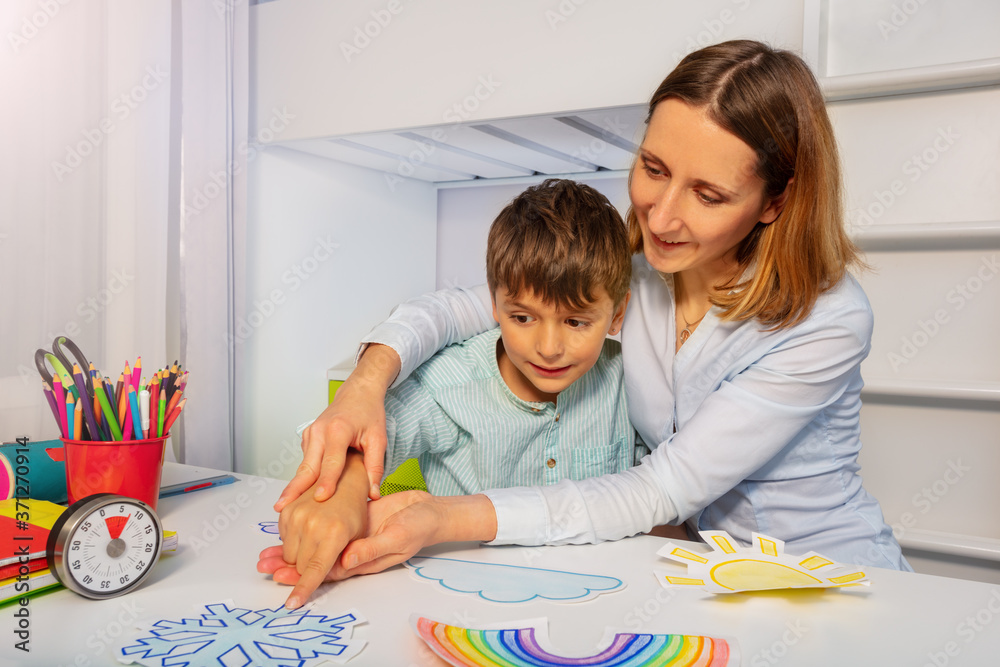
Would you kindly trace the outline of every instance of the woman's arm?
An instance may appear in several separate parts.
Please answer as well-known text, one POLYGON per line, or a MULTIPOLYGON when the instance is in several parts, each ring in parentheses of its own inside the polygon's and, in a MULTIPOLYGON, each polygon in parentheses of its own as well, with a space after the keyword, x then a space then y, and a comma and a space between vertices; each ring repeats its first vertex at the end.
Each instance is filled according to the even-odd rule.
POLYGON ((618 539, 646 531, 654 526, 686 518, 725 494, 771 461, 854 381, 860 361, 867 355, 871 311, 853 318, 843 312, 792 337, 711 394, 684 427, 656 449, 635 468, 620 473, 578 481, 565 480, 549 487, 500 489, 464 498, 434 498, 412 495, 404 506, 370 503, 369 537, 350 544, 342 556, 340 577, 377 571, 403 560, 425 546, 452 539, 491 539, 492 543, 526 545, 584 543, 618 539), (371 512, 378 508, 383 513, 375 520, 371 512))
POLYGON ((447 345, 464 340, 497 326, 493 319, 489 292, 485 285, 470 289, 458 288, 443 290, 412 299, 397 307, 386 321, 378 326, 364 339, 355 370, 338 390, 333 401, 302 435, 303 461, 274 506, 278 512, 307 489, 315 485, 315 499, 322 502, 333 494, 343 469, 347 448, 362 450, 370 484, 370 497, 376 498, 384 469, 385 435, 384 399, 387 388, 406 378, 418 366, 447 345))
POLYGON ((701 403, 693 415, 636 467, 621 473, 538 488, 499 489, 486 492, 493 504, 498 526, 496 544, 556 544, 585 543, 617 539, 650 530, 655 525, 686 520, 784 455, 793 458, 807 453, 784 451, 805 430, 812 428, 819 414, 841 397, 858 378, 858 367, 869 351, 871 315, 867 308, 846 308, 817 317, 783 337, 781 341, 711 393, 701 403))

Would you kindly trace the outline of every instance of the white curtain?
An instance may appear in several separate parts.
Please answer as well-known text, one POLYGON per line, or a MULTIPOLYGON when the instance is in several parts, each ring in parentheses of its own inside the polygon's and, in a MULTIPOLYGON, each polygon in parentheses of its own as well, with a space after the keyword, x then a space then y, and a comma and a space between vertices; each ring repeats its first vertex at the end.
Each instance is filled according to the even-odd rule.
POLYGON ((145 374, 179 359, 191 373, 188 405, 175 433, 173 448, 178 460, 229 470, 233 460, 233 362, 225 343, 231 324, 235 280, 234 241, 245 214, 239 151, 246 135, 247 3, 222 0, 92 0, 68 3, 57 0, 5 0, 0 7, 0 81, 5 99, 0 107, 0 300, 0 440, 23 435, 40 440, 58 435, 33 364, 33 352, 63 334, 75 340, 99 369, 115 379, 126 361, 142 354, 145 374), (197 211, 198 195, 209 198, 208 205, 197 211))

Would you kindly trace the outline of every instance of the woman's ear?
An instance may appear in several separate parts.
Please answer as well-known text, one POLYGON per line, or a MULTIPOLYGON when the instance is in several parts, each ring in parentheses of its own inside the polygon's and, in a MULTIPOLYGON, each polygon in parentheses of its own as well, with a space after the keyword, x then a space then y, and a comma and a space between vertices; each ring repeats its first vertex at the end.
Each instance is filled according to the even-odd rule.
POLYGON ((764 224, 769 224, 775 221, 782 211, 785 205, 791 186, 794 181, 794 177, 788 181, 783 192, 775 198, 769 200, 762 212, 759 221, 764 224))
POLYGON ((610 325, 609 332, 612 335, 619 333, 621 329, 627 305, 630 299, 631 291, 628 290, 624 298, 615 310, 615 312, 610 325))

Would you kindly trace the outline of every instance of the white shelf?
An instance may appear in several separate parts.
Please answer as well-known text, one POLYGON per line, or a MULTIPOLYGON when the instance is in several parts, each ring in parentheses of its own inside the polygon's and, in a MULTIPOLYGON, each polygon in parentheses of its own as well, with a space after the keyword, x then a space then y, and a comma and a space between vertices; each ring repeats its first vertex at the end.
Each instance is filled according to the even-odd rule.
POLYGON ((965 88, 1000 84, 1000 57, 979 60, 877 72, 820 78, 819 82, 827 102, 951 90, 965 88))
POLYGON ((995 562, 1000 562, 1000 540, 997 539, 918 529, 910 529, 898 540, 903 548, 995 562))
POLYGON ((963 401, 990 402, 1000 404, 1000 382, 917 381, 882 378, 866 378, 862 396, 872 396, 877 395, 893 397, 928 399, 939 399, 963 401))

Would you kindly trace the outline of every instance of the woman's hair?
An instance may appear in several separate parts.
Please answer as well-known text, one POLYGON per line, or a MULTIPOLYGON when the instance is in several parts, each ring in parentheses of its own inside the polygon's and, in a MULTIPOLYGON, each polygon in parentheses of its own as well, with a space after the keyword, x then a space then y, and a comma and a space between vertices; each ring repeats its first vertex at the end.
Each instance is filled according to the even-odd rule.
MULTIPOLYGON (((758 223, 737 248, 738 273, 726 283, 717 286, 711 302, 723 309, 725 319, 744 320, 755 318, 774 328, 788 327, 807 317, 820 293, 839 282, 850 264, 863 265, 857 249, 844 230, 839 159, 835 139, 818 82, 799 56, 752 40, 735 40, 704 48, 686 56, 664 80, 651 98, 647 123, 659 102, 673 98, 704 110, 714 122, 746 143, 757 155, 756 175, 763 180, 765 198, 777 198, 787 189, 787 197, 779 216, 770 224, 758 223)), ((642 250, 642 234, 632 208, 627 213, 630 245, 634 253, 642 250)))
POLYGON ((500 213, 491 226, 487 243, 487 283, 492 294, 500 286, 515 296, 529 290, 544 301, 570 307, 586 307, 596 300, 595 288, 602 287, 617 307, 626 296, 631 278, 631 259, 626 228, 621 216, 604 195, 589 186, 569 180, 550 179, 528 188, 512 200, 500 213))

